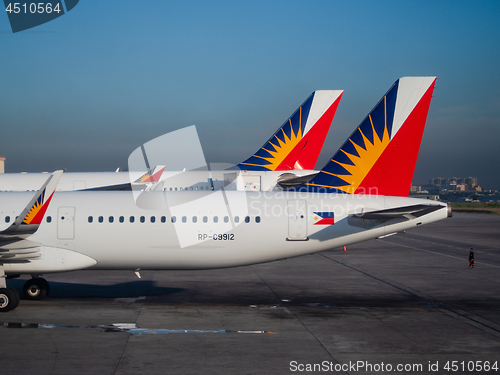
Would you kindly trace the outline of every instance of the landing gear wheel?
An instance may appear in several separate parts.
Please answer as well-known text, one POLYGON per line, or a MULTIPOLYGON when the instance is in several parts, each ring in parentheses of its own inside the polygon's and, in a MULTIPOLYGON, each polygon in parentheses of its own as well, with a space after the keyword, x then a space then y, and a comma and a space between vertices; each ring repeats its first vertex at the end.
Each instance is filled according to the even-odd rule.
POLYGON ((18 292, 13 288, 9 287, 7 288, 0 288, 0 312, 7 312, 14 309, 18 306, 20 298, 18 292))
POLYGON ((48 294, 50 290, 49 283, 45 279, 41 278, 32 278, 25 283, 23 289, 24 295, 26 299, 31 300, 39 300, 45 298, 48 294))
POLYGON ((20 301, 20 296, 18 292, 15 288, 11 287, 7 287, 8 290, 12 290, 11 291, 13 294, 16 300, 16 307, 17 307, 20 301))

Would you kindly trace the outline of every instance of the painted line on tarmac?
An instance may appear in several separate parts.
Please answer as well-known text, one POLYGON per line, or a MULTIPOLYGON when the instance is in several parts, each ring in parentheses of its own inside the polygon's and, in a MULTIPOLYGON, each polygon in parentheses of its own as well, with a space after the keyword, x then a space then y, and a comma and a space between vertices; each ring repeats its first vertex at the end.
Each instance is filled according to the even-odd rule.
MULTIPOLYGON (((434 254, 448 257, 456 259, 462 261, 460 262, 464 262, 469 259, 463 257, 459 257, 446 254, 444 254, 437 252, 423 249, 412 246, 402 244, 394 242, 387 240, 382 240, 382 239, 378 241, 380 241, 390 243, 390 244, 404 247, 409 248, 420 251, 434 254)), ((475 264, 477 264, 498 268, 500 268, 500 266, 498 266, 486 263, 480 262, 475 261, 475 264)))
MULTIPOLYGON (((460 320, 465 323, 489 333, 497 337, 500 337, 500 326, 493 322, 484 319, 476 315, 472 318, 472 314, 463 310, 452 307, 449 307, 442 303, 436 302, 419 294, 413 292, 388 281, 375 276, 342 262, 320 253, 318 255, 365 275, 395 288, 427 302, 427 307, 436 308, 442 312, 452 317, 458 318, 460 320)), ((435 253, 441 255, 443 254, 435 253)))

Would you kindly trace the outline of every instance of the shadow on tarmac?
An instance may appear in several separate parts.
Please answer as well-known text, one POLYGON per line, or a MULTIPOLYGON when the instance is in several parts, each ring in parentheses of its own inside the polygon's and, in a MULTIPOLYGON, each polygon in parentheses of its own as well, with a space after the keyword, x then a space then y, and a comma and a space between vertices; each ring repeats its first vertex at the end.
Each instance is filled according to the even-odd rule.
MULTIPOLYGON (((57 298, 101 298, 105 299, 126 298, 137 298, 145 296, 149 296, 168 295, 178 293, 184 290, 180 288, 171 288, 155 286, 155 282, 150 280, 138 280, 134 281, 108 285, 103 285, 85 284, 50 281, 50 293, 48 297, 52 299, 57 298)), ((26 280, 22 279, 12 279, 8 281, 8 285, 14 287, 19 293, 24 300, 23 287, 26 280)))

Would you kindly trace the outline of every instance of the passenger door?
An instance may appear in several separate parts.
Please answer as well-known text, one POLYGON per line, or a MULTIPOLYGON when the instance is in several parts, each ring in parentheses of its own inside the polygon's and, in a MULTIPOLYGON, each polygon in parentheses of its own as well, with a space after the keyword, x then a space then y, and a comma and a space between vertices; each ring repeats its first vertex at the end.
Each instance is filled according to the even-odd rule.
POLYGON ((307 204, 306 200, 289 200, 287 205, 288 223, 288 235, 287 240, 292 241, 303 241, 308 240, 307 233, 307 204))
POLYGON ((74 231, 75 207, 59 207, 58 210, 57 227, 58 239, 74 239, 75 234, 74 231))

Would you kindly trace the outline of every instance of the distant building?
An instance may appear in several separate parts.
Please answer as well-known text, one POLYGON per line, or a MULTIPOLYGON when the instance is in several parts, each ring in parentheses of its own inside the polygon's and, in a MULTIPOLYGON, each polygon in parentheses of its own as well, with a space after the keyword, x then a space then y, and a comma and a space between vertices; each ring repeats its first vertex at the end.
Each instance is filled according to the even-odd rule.
POLYGON ((476 177, 468 177, 464 178, 456 177, 445 178, 441 177, 438 177, 430 179, 430 185, 438 190, 457 191, 462 191, 481 192, 482 188, 478 185, 478 181, 476 177))
POLYGON ((0 173, 5 173, 4 162, 5 164, 5 157, 1 156, 0 157, 0 173))
POLYGON ((475 190, 475 189, 478 185, 478 183, 477 178, 473 177, 468 177, 464 179, 463 180, 467 190, 475 190))
POLYGON ((434 178, 430 179, 430 185, 434 185, 435 186, 441 187, 442 183, 442 180, 444 180, 440 177, 436 177, 438 178, 434 178))

